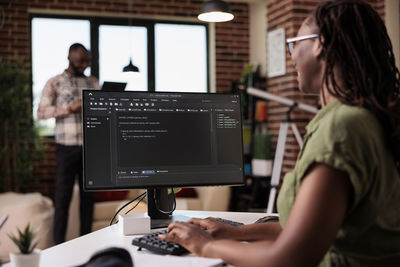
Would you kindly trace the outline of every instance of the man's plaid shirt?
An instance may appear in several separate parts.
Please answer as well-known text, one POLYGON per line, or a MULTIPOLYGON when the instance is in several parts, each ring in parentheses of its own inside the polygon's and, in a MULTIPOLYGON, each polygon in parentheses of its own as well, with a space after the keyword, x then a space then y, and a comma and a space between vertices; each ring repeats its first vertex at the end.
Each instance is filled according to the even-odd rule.
POLYGON ((84 76, 80 77, 73 76, 66 71, 48 80, 43 90, 38 109, 37 114, 38 119, 56 118, 55 137, 56 143, 69 146, 78 145, 82 145, 82 122, 81 113, 72 113, 68 111, 68 106, 82 99, 82 89, 99 89, 99 85, 98 80, 94 77, 88 77, 84 76))

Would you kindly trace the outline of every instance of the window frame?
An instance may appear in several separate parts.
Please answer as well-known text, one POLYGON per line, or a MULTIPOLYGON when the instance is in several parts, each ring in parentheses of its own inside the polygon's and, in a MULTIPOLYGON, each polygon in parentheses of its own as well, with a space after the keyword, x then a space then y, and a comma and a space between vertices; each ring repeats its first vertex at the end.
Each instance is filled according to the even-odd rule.
MULTIPOLYGON (((191 21, 187 18, 177 19, 138 18, 132 17, 120 17, 98 16, 94 16, 74 14, 55 14, 36 12, 29 12, 29 34, 30 50, 29 52, 31 68, 30 74, 31 96, 31 103, 33 104, 34 96, 33 95, 33 66, 32 27, 32 22, 34 18, 64 19, 83 20, 88 21, 90 25, 90 30, 89 34, 90 42, 91 66, 90 75, 100 78, 99 75, 99 27, 102 25, 127 26, 141 26, 147 28, 147 41, 148 45, 147 50, 147 70, 148 92, 156 92, 155 83, 156 79, 155 66, 155 25, 158 24, 194 25, 201 25, 205 27, 206 39, 206 92, 211 93, 211 83, 210 79, 212 75, 210 72, 211 63, 210 65, 210 24, 198 21, 191 21)), ((46 137, 54 137, 54 135, 49 135, 46 137)), ((37 112, 33 109, 33 105, 32 106, 32 112, 37 112)))
MULTIPOLYGON (((207 80, 206 82, 207 92, 210 92, 210 51, 209 24, 195 21, 184 21, 169 19, 151 19, 127 17, 114 17, 92 16, 75 15, 71 14, 55 14, 33 13, 29 13, 29 27, 31 70, 31 86, 32 84, 32 74, 33 70, 32 59, 32 20, 35 18, 71 19, 78 20, 87 20, 90 24, 90 33, 91 58, 92 56, 91 65, 91 74, 99 79, 99 27, 102 25, 127 26, 141 26, 147 28, 147 34, 148 48, 147 52, 148 70, 148 92, 155 92, 155 24, 166 24, 189 25, 200 25, 205 26, 206 34, 206 52, 207 58, 206 69, 207 80)), ((32 102, 33 100, 33 91, 32 93, 32 102)))

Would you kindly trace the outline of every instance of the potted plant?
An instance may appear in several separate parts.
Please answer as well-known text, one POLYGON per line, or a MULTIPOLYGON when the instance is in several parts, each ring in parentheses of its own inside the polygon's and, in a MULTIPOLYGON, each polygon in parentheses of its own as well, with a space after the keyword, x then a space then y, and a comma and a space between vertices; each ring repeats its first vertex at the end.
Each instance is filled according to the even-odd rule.
POLYGON ((252 174, 256 176, 271 176, 272 172, 273 157, 272 144, 272 137, 270 134, 265 132, 266 133, 255 133, 253 137, 252 170, 252 174))
POLYGON ((33 169, 34 165, 40 158, 42 154, 43 148, 38 132, 33 122, 32 111, 32 103, 30 79, 28 68, 21 60, 4 59, 0 57, 0 167, 0 192, 14 191, 17 192, 28 192, 33 183, 33 169))
POLYGON ((19 249, 20 253, 10 253, 10 257, 11 265, 15 267, 39 267, 40 251, 41 250, 35 249, 39 242, 37 239, 34 243, 34 240, 39 232, 35 230, 30 226, 29 222, 23 231, 17 228, 18 236, 11 234, 8 235, 12 241, 16 244, 19 249))

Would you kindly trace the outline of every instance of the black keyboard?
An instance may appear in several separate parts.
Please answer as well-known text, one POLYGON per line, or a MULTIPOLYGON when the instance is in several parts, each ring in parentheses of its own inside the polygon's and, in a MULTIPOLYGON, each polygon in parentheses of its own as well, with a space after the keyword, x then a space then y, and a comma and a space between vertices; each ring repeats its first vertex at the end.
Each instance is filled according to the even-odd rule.
POLYGON ((161 234, 167 235, 167 231, 165 230, 161 230, 163 231, 154 232, 132 240, 132 245, 138 246, 139 250, 143 248, 144 248, 148 250, 157 254, 161 254, 166 255, 166 254, 175 255, 180 255, 188 252, 186 249, 178 244, 171 242, 169 242, 159 238, 158 235, 161 234))
POLYGON ((215 219, 216 221, 231 225, 233 226, 237 226, 244 225, 244 223, 234 221, 230 220, 217 217, 209 217, 215 219))

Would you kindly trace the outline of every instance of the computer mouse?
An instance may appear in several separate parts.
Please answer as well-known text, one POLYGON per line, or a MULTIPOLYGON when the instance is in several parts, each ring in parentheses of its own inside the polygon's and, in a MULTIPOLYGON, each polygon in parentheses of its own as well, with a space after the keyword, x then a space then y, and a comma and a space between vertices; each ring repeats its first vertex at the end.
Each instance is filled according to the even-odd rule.
POLYGON ((134 267, 133 262, 130 253, 126 249, 117 247, 111 247, 98 251, 92 255, 88 262, 82 265, 76 267, 134 267))
POLYGON ((279 222, 279 216, 264 216, 266 217, 262 217, 256 220, 254 223, 258 223, 273 222, 279 222))

